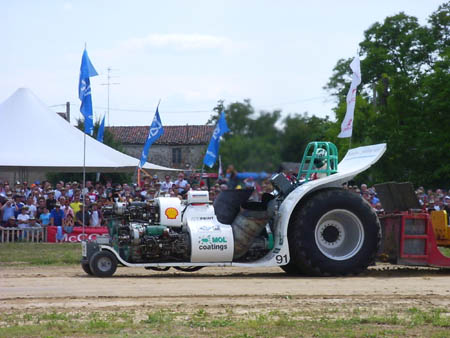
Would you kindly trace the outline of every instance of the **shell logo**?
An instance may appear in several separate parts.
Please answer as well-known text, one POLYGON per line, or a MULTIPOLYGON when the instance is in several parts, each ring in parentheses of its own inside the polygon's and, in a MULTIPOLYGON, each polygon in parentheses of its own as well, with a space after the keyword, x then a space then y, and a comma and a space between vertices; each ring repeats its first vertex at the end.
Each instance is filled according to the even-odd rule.
POLYGON ((168 219, 176 219, 178 215, 178 210, 176 208, 170 207, 165 210, 165 215, 166 215, 168 219))

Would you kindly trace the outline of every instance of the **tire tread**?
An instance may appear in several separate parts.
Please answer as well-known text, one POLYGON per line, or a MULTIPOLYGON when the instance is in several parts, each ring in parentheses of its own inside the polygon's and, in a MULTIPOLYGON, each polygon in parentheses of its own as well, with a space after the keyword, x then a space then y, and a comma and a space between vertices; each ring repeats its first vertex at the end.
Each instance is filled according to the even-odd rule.
MULTIPOLYGON (((335 276, 353 274, 358 274, 364 271, 367 267, 375 262, 376 255, 381 243, 381 228, 377 216, 369 204, 359 196, 353 194, 342 189, 328 189, 319 191, 310 197, 305 203, 295 210, 291 218, 291 223, 288 230, 289 245, 291 257, 291 261, 296 268, 306 274, 316 276, 335 276), (369 226, 377 226, 375 242, 376 240, 375 249, 366 257, 361 257, 358 262, 349 268, 338 271, 326 267, 319 258, 311 254, 311 244, 306 242, 308 236, 307 232, 311 231, 311 227, 306 223, 310 213, 333 200, 346 198, 356 205, 359 203, 359 213, 365 214, 368 219, 369 226)), ((371 241, 366 232, 364 242, 371 241)))

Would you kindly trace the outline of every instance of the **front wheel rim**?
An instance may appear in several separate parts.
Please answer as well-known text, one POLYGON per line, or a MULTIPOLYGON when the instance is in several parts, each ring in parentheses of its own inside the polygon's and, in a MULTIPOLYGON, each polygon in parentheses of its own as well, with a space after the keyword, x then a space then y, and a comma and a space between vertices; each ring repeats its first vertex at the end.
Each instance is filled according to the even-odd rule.
POLYGON ((341 261, 349 259, 355 256, 360 250, 364 241, 364 230, 361 220, 353 213, 344 209, 334 209, 324 214, 317 223, 315 229, 315 240, 318 248, 325 257, 338 261, 341 261))
POLYGON ((110 258, 106 257, 102 257, 98 259, 97 266, 100 271, 104 272, 108 272, 111 270, 112 266, 112 262, 110 258))

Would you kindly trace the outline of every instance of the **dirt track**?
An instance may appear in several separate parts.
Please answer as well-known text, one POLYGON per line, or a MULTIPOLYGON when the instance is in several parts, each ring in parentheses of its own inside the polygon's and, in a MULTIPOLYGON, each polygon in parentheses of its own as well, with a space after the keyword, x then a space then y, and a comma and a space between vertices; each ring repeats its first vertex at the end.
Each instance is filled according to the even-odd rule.
POLYGON ((238 312, 256 311, 260 309, 267 311, 274 310, 305 309, 316 311, 333 307, 382 309, 411 307, 424 308, 438 307, 450 308, 450 271, 440 271, 429 269, 416 269, 387 266, 373 268, 363 275, 354 277, 334 278, 288 277, 279 268, 245 270, 241 268, 206 268, 194 273, 185 273, 172 270, 165 272, 148 271, 143 269, 119 268, 114 277, 105 279, 89 277, 78 267, 44 267, 22 268, 2 266, 0 270, 0 311, 65 309, 65 311, 75 311, 88 308, 92 311, 101 310, 119 310, 129 308, 152 308, 189 309, 208 308, 208 311, 221 311, 225 307, 229 307, 238 312))

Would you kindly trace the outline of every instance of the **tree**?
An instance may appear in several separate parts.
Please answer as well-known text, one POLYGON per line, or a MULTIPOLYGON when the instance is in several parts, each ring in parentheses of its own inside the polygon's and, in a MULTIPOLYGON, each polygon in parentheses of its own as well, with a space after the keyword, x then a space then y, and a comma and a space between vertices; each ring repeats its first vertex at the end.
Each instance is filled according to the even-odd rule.
MULTIPOLYGON (((352 145, 386 142, 388 147, 387 152, 374 171, 378 180, 386 180, 411 181, 415 183, 438 187, 447 184, 450 177, 450 169, 445 158, 446 149, 450 149, 449 140, 445 126, 448 126, 449 106, 448 102, 450 74, 449 69, 449 3, 447 2, 429 17, 429 25, 421 26, 416 18, 402 13, 385 19, 383 23, 374 23, 364 34, 365 38, 360 44, 362 79, 360 94, 357 98, 352 141, 352 145)), ((349 82, 347 81, 350 71, 347 65, 350 60, 340 59, 334 69, 326 88, 339 99, 335 110, 338 130, 345 113, 345 97, 349 82)), ((342 141, 338 141, 339 146, 343 145, 342 141)))
POLYGON ((289 161, 300 162, 305 148, 308 142, 316 140, 323 140, 329 132, 332 123, 328 120, 315 117, 310 117, 306 114, 289 116, 281 121, 281 111, 275 110, 271 112, 263 111, 256 113, 249 100, 242 102, 234 102, 225 107, 221 100, 214 109, 215 113, 208 122, 213 123, 217 120, 220 112, 225 111, 226 119, 230 132, 224 135, 220 148, 223 164, 233 164, 238 171, 262 171, 273 172, 278 169, 282 161, 289 161))
POLYGON ((284 127, 281 136, 281 157, 283 161, 296 162, 300 162, 306 147, 309 142, 316 141, 328 140, 329 129, 334 125, 327 118, 323 119, 315 116, 309 117, 306 112, 302 115, 297 114, 292 116, 287 116, 284 120, 284 127))
POLYGON ((266 112, 261 112, 257 115, 249 100, 248 98, 242 102, 234 102, 225 107, 220 100, 214 110, 215 112, 208 122, 210 124, 217 122, 220 112, 225 111, 226 120, 230 131, 223 136, 220 147, 220 154, 224 165, 233 164, 238 171, 272 171, 280 164, 280 148, 279 137, 280 131, 276 126, 281 114, 280 111, 266 112))

